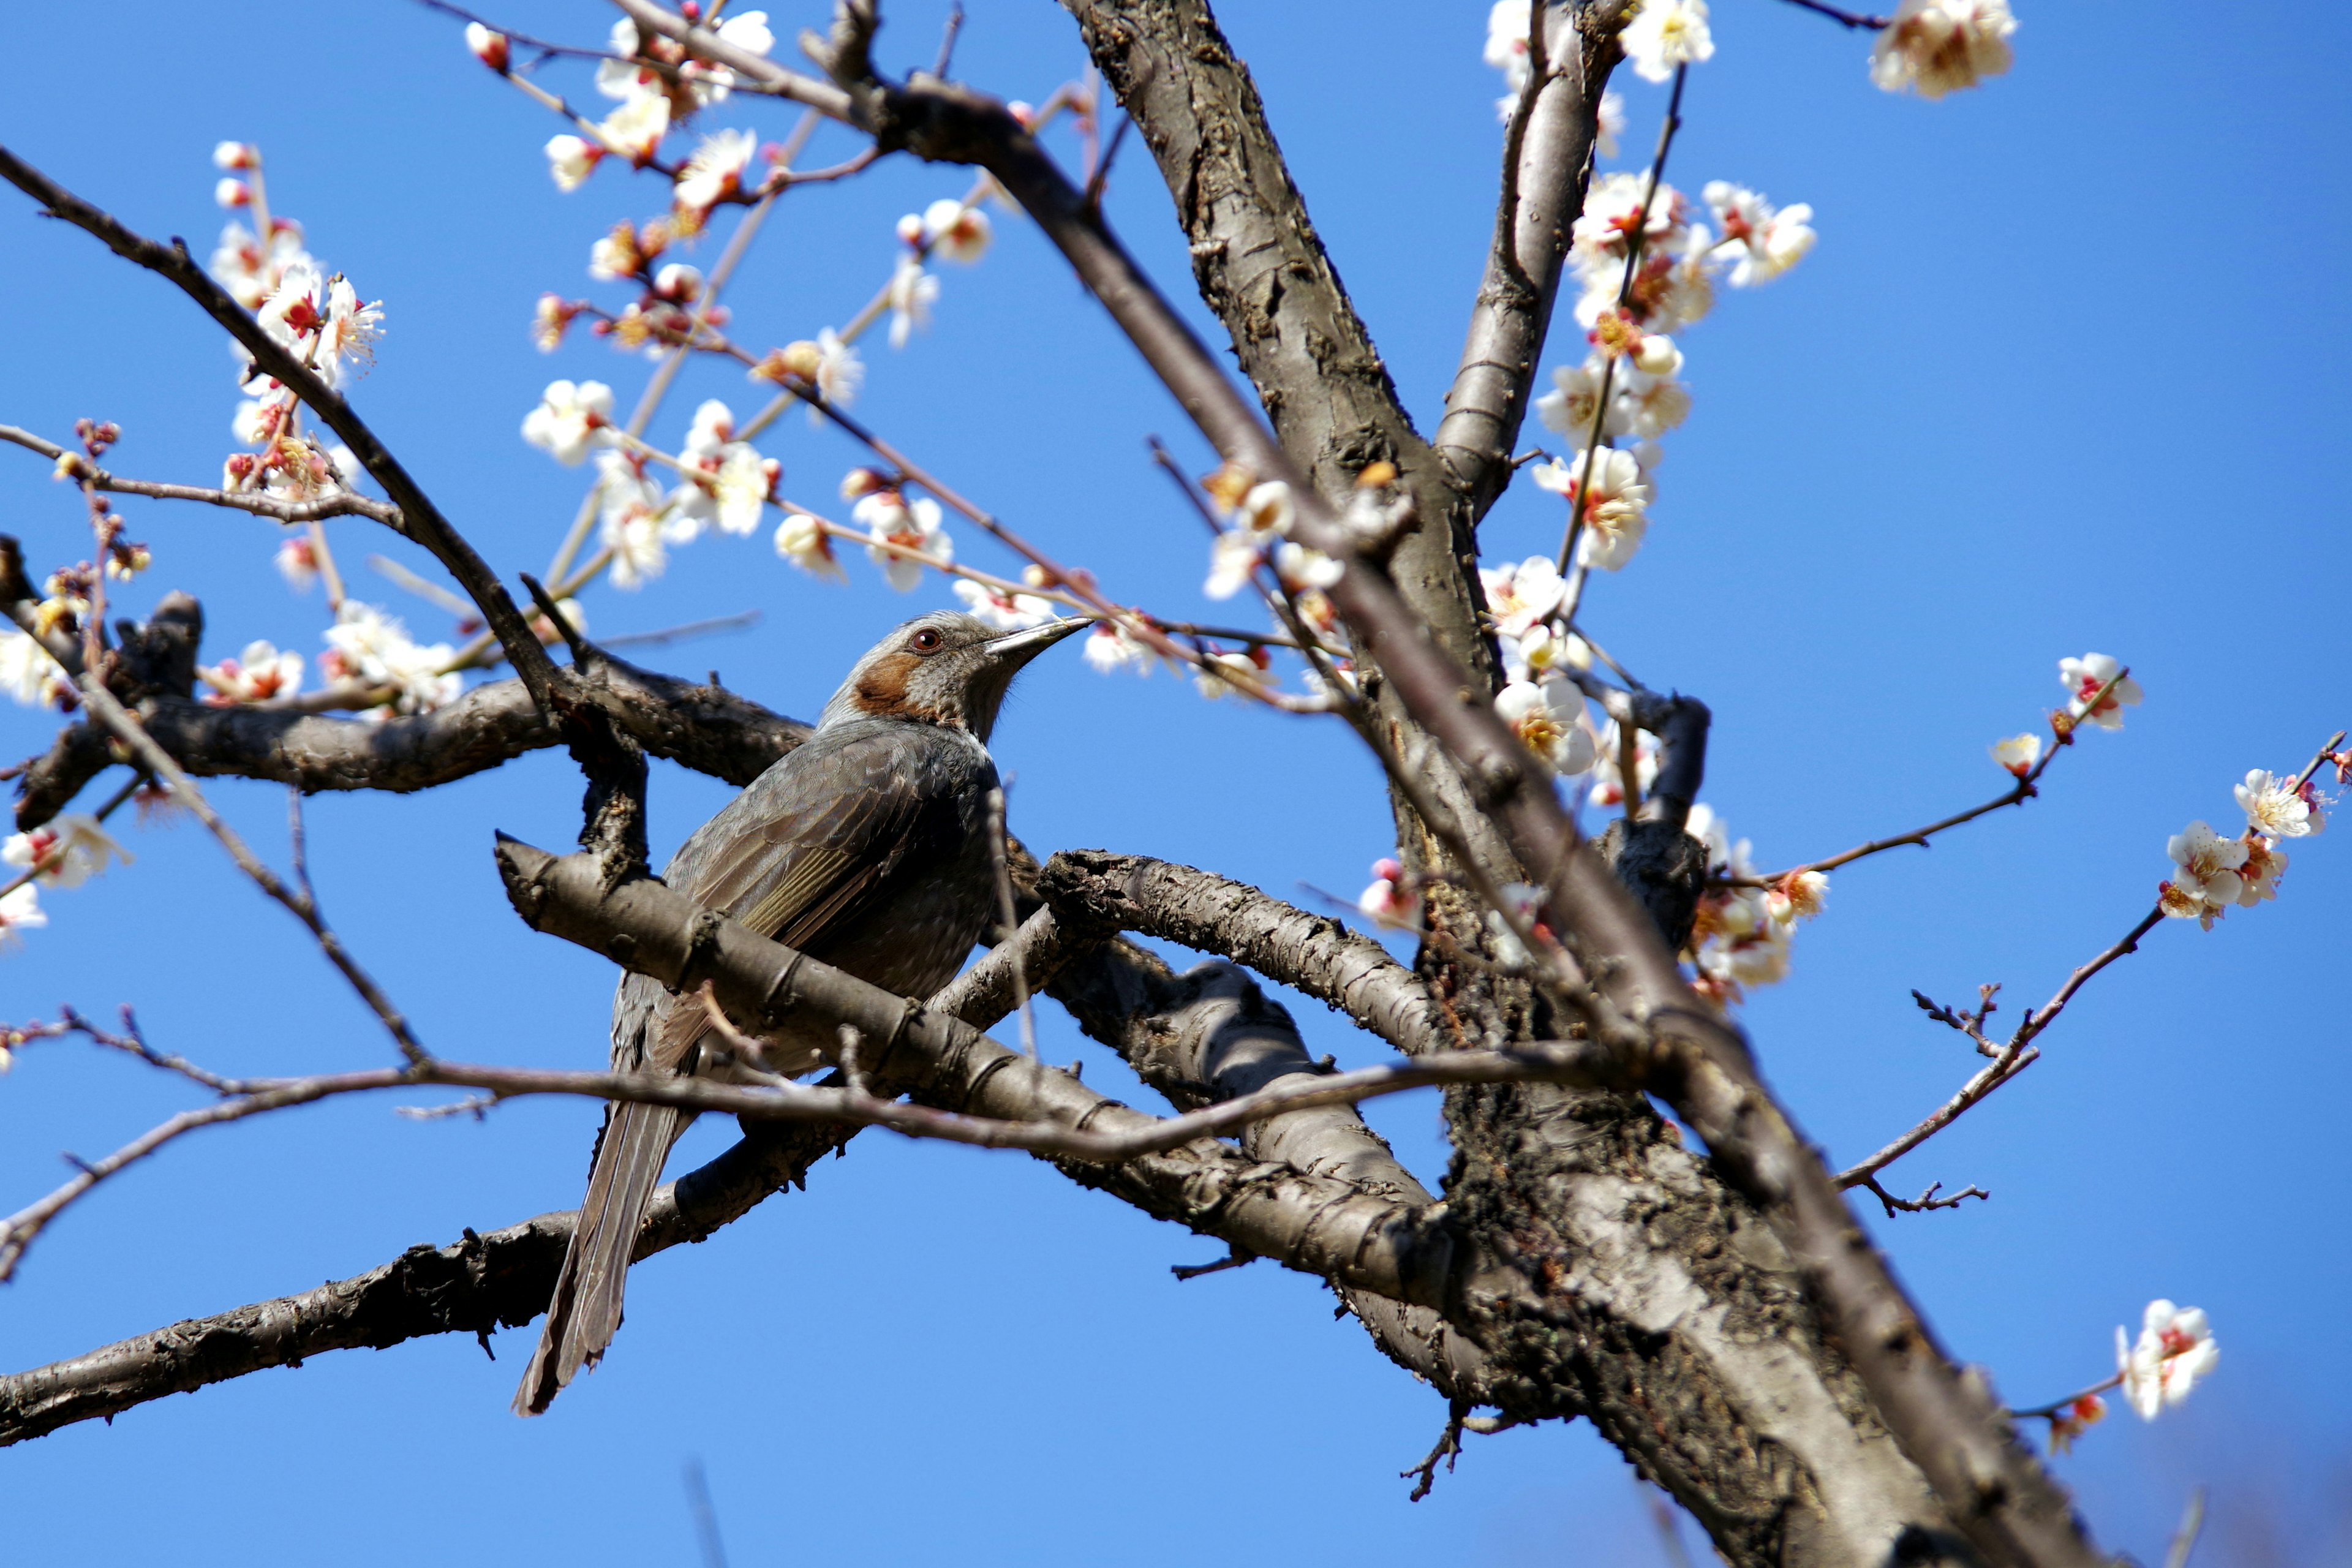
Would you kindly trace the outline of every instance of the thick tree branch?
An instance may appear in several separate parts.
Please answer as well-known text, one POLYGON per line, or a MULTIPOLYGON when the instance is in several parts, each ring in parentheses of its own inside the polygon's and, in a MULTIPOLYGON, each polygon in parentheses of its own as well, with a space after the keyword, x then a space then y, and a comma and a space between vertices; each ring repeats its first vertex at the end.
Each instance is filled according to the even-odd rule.
POLYGON ((1058 852, 1046 867, 1039 890, 1056 906, 1073 902, 1100 921, 1226 958, 1320 1000, 1409 1056, 1449 1044, 1423 981, 1374 942, 1334 919, 1310 914, 1250 886, 1189 867, 1101 851, 1058 852))
MULTIPOLYGON (((499 857, 518 911, 534 929, 583 944, 680 991, 709 983, 730 1016, 752 1035, 795 1005, 854 1027, 867 1041, 863 1060, 875 1078, 934 1108, 1008 1121, 1055 1121, 1083 1132, 1124 1136, 1150 1129, 1153 1121, 938 1012, 899 998, 705 911, 650 878, 605 888, 592 857, 556 858, 505 839, 499 857)), ((1433 1303, 1442 1296, 1451 1245, 1432 1215, 1361 1194, 1342 1182, 1253 1163, 1224 1146, 1205 1140, 1110 1166, 1057 1159, 1064 1172, 1145 1210, 1289 1266, 1408 1301, 1433 1303)))
MULTIPOLYGON (((373 721, 253 706, 214 707, 170 695, 150 698, 136 710, 151 737, 189 773, 199 776, 236 776, 290 784, 309 793, 362 789, 405 793, 434 787, 563 742, 557 725, 546 719, 519 679, 480 685, 432 713, 373 721)), ((641 668, 601 652, 586 665, 574 667, 572 690, 580 700, 610 717, 646 751, 740 786, 805 738, 807 727, 716 685, 688 682, 641 668)), ((114 760, 103 726, 86 721, 62 730, 47 753, 31 762, 20 784, 16 819, 20 831, 49 820, 114 760)))
POLYGON ((1533 82, 1515 114, 1507 143, 1495 239, 1476 298, 1459 368, 1433 444, 1479 517, 1501 492, 1512 474, 1511 458, 1548 331, 1572 228, 1584 203, 1601 93, 1617 57, 1615 33, 1626 6, 1621 0, 1565 4, 1537 0, 1536 20, 1544 29, 1544 77, 1533 82))

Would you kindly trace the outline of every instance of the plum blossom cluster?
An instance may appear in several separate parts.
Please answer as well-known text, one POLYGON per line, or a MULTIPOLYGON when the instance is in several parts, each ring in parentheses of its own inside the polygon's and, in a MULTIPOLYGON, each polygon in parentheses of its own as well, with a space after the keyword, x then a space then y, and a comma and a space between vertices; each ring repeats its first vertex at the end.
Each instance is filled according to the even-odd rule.
MULTIPOLYGON (((102 872, 114 860, 129 865, 134 858, 106 832, 98 817, 82 814, 64 814, 37 828, 10 836, 0 846, 0 865, 17 868, 16 874, 0 880, 0 953, 20 946, 23 931, 46 926, 48 918, 39 902, 41 889, 72 889, 102 872)), ((5 1056, 0 1054, 0 1070, 5 1070, 5 1056)))
MULTIPOLYGON (((268 211, 260 151, 250 143, 224 142, 214 151, 216 166, 235 173, 221 179, 215 195, 223 205, 249 213, 257 227, 232 220, 209 261, 211 274, 239 303, 253 310, 265 331, 331 387, 341 390, 372 365, 383 322, 383 303, 362 300, 343 274, 331 272, 304 248, 301 225, 268 211)), ((322 447, 301 430, 298 401, 290 389, 258 369, 240 352, 240 404, 232 423, 233 437, 246 450, 233 454, 225 464, 223 488, 233 491, 260 489, 285 500, 309 500, 346 490, 358 467, 346 450, 322 447)))
MULTIPOLYGON (((735 80, 731 70, 688 58, 681 46, 658 35, 646 38, 627 18, 614 23, 608 45, 611 58, 601 61, 594 83, 598 92, 616 104, 601 121, 579 121, 585 136, 566 133, 551 138, 544 149, 552 179, 566 193, 581 187, 606 157, 618 157, 636 167, 655 165, 666 136, 700 110, 728 99, 735 80)), ((709 137, 673 175, 677 216, 695 229, 716 204, 739 195, 757 139, 740 130, 709 137)), ((720 20, 715 30, 724 42, 754 54, 766 55, 775 41, 764 11, 750 11, 720 20)), ((467 46, 489 68, 506 76, 510 65, 510 40, 476 23, 466 29, 467 46)))
MULTIPOLYGON (((423 713, 455 700, 462 684, 454 668, 456 651, 445 642, 421 646, 413 640, 402 621, 370 605, 347 597, 337 607, 336 623, 324 633, 329 650, 318 660, 320 672, 331 680, 390 691, 389 700, 367 710, 366 717, 381 720, 397 713, 423 713)), ((267 643, 247 647, 248 658, 268 648, 267 643)))
POLYGON ((1562 496, 1580 517, 1579 564, 1613 572, 1631 561, 1646 531, 1659 438, 1685 421, 1693 405, 1675 335, 1712 310, 1717 279, 1736 289, 1757 288, 1781 276, 1808 254, 1815 240, 1808 205, 1776 207, 1758 193, 1721 180, 1707 183, 1699 204, 1643 173, 1617 171, 1596 177, 1573 232, 1571 256, 1580 289, 1574 311, 1591 346, 1582 363, 1553 371, 1553 390, 1537 400, 1537 412, 1547 426, 1586 445, 1570 458, 1539 466, 1530 475, 1539 487, 1562 496))
POLYGON ((1828 891, 1828 878, 1819 871, 1794 871, 1767 889, 1723 884, 1756 878, 1748 839, 1732 841, 1723 818, 1703 803, 1692 807, 1685 831, 1706 846, 1709 884, 1700 900, 1686 958, 1696 970, 1695 988, 1723 1002, 1739 1001, 1747 988, 1778 983, 1790 972, 1791 937, 1799 922, 1821 914, 1828 891))
POLYGON ((2115 1331, 2116 1373, 2079 1394, 2027 1413, 2048 1420, 2053 1450, 2063 1452, 2109 1413, 2105 1394, 2120 1388, 2126 1402, 2145 1421, 2153 1422, 2165 1408, 2181 1404, 2198 1383, 2213 1371, 2221 1354, 2206 1313, 2201 1309, 2179 1307, 2168 1299, 2148 1302, 2137 1338, 2119 1325, 2115 1331))
POLYGON ((2010 70, 2013 56, 2010 40, 2017 25, 2006 0, 1904 0, 1874 44, 1870 68, 1874 83, 1887 92, 1915 91, 1923 98, 1937 99, 2010 70))
POLYGON ((2158 887, 2158 908, 2169 918, 2196 920, 2208 931, 2233 906, 2249 908, 2274 897, 2289 860, 2280 841, 2318 834, 2325 828, 2326 800, 2309 775, 2280 774, 2255 768, 2233 790, 2247 824, 2241 835, 2226 837, 2200 819, 2168 839, 2166 850, 2175 868, 2158 887))

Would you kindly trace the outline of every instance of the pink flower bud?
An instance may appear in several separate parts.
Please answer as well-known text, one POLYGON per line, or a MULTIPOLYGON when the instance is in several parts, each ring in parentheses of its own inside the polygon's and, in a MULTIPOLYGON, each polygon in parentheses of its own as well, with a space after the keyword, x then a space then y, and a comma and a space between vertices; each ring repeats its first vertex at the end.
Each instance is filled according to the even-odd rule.
POLYGON ((215 192, 216 205, 226 209, 236 209, 249 206, 251 200, 251 191, 245 182, 233 177, 226 177, 217 182, 215 192))

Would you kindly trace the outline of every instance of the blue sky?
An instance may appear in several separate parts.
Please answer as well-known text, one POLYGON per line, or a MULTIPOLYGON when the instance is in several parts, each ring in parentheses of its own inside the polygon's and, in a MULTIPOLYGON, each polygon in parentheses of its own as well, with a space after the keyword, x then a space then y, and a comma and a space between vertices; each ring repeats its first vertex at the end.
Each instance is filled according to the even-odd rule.
MULTIPOLYGON (((1717 715, 1707 795, 1765 862, 1787 864, 1943 815, 1997 792, 1986 748, 2058 700, 2055 663, 2087 648, 2126 658, 2149 693, 2122 733, 2093 735, 2049 774, 2043 799, 1837 878, 1786 984, 1746 1009, 1767 1071, 1813 1137, 1850 1159, 1912 1122, 1974 1064, 1912 1007, 1916 985, 1947 1000, 1998 980, 2011 1016, 2130 927, 2166 867, 2163 840, 2192 817, 2234 821, 2230 785, 2250 767, 2296 767, 2348 714, 2341 488, 2328 453, 2346 416, 2345 22, 2336 12, 2029 6, 2016 68, 1984 89, 1932 105, 1878 93, 1863 43, 1791 6, 1722 0, 1669 176, 1811 202, 1822 238, 1810 259, 1769 289, 1728 297, 1684 339, 1696 412, 1668 440, 1654 526, 1635 563, 1596 587, 1590 622, 1649 681, 1700 695, 1717 715)), ((1658 1552, 1634 1481, 1588 1429, 1559 1426, 1474 1442, 1458 1472, 1409 1505, 1396 1473, 1435 1436, 1440 1402, 1331 1319, 1313 1283, 1267 1267, 1176 1284, 1215 1245, 1147 1221, 1018 1156, 865 1141, 709 1245, 663 1255, 633 1280, 629 1321, 608 1365, 522 1424, 505 1412, 528 1338, 324 1356, 0 1455, 0 1501, 27 1562, 283 1558, 324 1541, 354 1562, 694 1562, 681 1466, 705 1463, 738 1563, 856 1550, 872 1562, 1160 1563, 1244 1542, 1296 1561, 1642 1563, 1658 1552)), ((2206 933, 2171 925, 2095 984, 2021 1080, 1894 1173, 1906 1188, 1974 1182, 1993 1200, 1877 1227, 1954 1352, 2037 1403, 2100 1375, 2114 1326, 2161 1294, 2212 1312, 2224 1355, 2188 1405, 2146 1427, 2127 1415, 2060 1461, 2105 1543, 2158 1556, 2189 1489, 2215 1488, 2214 1561, 2320 1563, 2352 1550, 2327 1509, 2352 1461, 2352 1394, 2325 1359, 2351 1284, 2331 1191, 2351 1080, 2340 1046, 2350 868, 2337 833, 2295 845, 2282 898, 2206 933)), ((550 360, 530 347, 528 313, 544 289, 579 293, 589 243, 659 193, 604 172, 560 195, 538 146, 559 128, 464 53, 454 23, 404 4, 110 7, 102 71, 19 52, 6 64, 0 132, 26 157, 147 232, 211 240, 209 149, 223 137, 261 143, 277 207, 307 224, 310 248, 387 302, 361 407, 501 570, 537 570, 576 504, 582 479, 516 434, 551 376, 598 376, 635 392, 640 365, 581 336, 550 360)), ((73 1211, 0 1297, 0 1358, 12 1370, 576 1199, 594 1110, 530 1105, 417 1124, 379 1101, 327 1107, 187 1142, 73 1211)), ((1115 596, 1192 613, 1204 566, 1198 525, 1149 467, 1145 438, 1206 457, 1107 322, 1018 221, 978 268, 947 268, 937 326, 903 353, 876 345, 858 411, 1061 559, 1089 564, 1115 596)), ((1322 233, 1423 427, 1433 423, 1457 351, 1492 216, 1497 86, 1479 59, 1485 6, 1235 3, 1225 9, 1322 233)), ((1104 846, 1205 865, 1297 897, 1301 884, 1351 891, 1390 843, 1378 784, 1338 727, 1085 671, 1073 652, 1026 676, 999 735, 1017 830, 1038 848, 1104 846)), ((529 934, 500 897, 487 852, 494 827, 551 847, 576 829, 577 775, 550 754, 423 796, 314 801, 312 862, 330 913, 427 1041, 456 1057, 575 1066, 603 1058, 609 967, 529 934)), ((48 900, 52 924, 0 963, 0 1018, 138 1005, 151 1036, 226 1071, 282 1072, 376 1064, 383 1037, 298 935, 191 826, 132 832, 137 865, 48 900)), ((0 199, 0 419, 62 437, 79 416, 122 425, 118 471, 203 481, 228 450, 231 362, 215 331, 161 282, 0 199)), ((756 630, 656 653, 807 717, 856 651, 913 607, 858 563, 847 590, 778 563, 763 540, 693 544, 639 596, 595 590, 600 634, 759 608, 756 630)), ((894 161, 841 187, 796 193, 734 294, 745 342, 780 342, 846 318, 872 292, 899 214, 964 188, 962 172, 894 161)), ((187 1100, 178 1086, 68 1046, 30 1052, 0 1081, 0 1205, 14 1206, 187 1100)), ((218 512, 125 503, 156 569, 128 593, 204 600, 215 658, 258 636, 316 655, 323 612, 268 570, 273 527, 218 512)), ((1073 29, 1045 0, 971 0, 959 70, 1005 95, 1037 100, 1083 67, 1073 29)), ((6 527, 37 565, 87 547, 78 500, 0 451, 6 527)), ((1109 196, 1112 218, 1171 293, 1189 270, 1152 171, 1131 146, 1109 196)), ((766 444, 799 494, 829 492, 854 452, 794 418, 766 444)), ((432 637, 446 620, 355 563, 372 551, 424 565, 360 523, 336 525, 362 595, 432 637)), ((656 853, 665 853, 725 797, 674 767, 655 781, 656 853)), ((1519 487, 1485 539, 1492 559, 1546 549, 1558 502, 1519 487)), ((1433 1100, 1385 1102, 1374 1119, 1433 1178, 1443 1169, 1433 1100)), ((269 786, 212 792, 253 840, 282 852, 283 803, 269 786)), ((593 41, 606 14, 534 0, 499 15, 528 31, 593 41)), ((928 63, 943 5, 894 5, 885 60, 928 63)), ((734 374, 688 377, 656 437, 674 442, 695 403, 751 398, 734 374)), ((1048 1008, 1047 1052, 1117 1083, 1113 1064, 1048 1008)), ((1664 94, 1628 78, 1629 151, 1648 146, 1664 94)), ((1312 1004, 1297 1007, 1312 1047, 1374 1059, 1312 1004)), ((10 757, 46 744, 40 714, 0 710, 10 757)), ((730 104, 713 122, 782 133, 773 108, 730 104)))

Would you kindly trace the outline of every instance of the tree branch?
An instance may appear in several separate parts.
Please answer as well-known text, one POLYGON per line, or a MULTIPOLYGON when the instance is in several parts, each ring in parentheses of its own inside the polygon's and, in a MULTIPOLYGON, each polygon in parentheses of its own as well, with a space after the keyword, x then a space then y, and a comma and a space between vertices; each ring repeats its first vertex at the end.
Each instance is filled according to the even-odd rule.
POLYGON ((166 247, 131 232, 111 216, 84 201, 0 146, 0 176, 42 204, 48 213, 90 233, 117 254, 175 284, 253 355, 255 365, 294 392, 351 449, 398 510, 397 531, 427 549, 469 594, 533 697, 544 702, 559 679, 557 670, 522 618, 502 584, 344 399, 276 340, 194 261, 181 240, 166 247))
POLYGON ((1188 867, 1102 851, 1059 852, 1045 866, 1040 894, 1057 906, 1075 903, 1100 921, 1224 957, 1320 1000, 1411 1057, 1449 1045, 1422 979, 1394 961, 1380 944, 1336 920, 1310 914, 1249 886, 1188 867))

